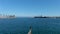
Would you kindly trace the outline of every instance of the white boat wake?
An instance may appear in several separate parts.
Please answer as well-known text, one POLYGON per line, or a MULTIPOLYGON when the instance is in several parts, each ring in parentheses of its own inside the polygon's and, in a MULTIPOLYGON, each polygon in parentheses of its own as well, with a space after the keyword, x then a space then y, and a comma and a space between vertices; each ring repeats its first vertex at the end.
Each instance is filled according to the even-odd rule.
POLYGON ((28 33, 28 34, 32 34, 32 29, 30 25, 30 29, 28 33))

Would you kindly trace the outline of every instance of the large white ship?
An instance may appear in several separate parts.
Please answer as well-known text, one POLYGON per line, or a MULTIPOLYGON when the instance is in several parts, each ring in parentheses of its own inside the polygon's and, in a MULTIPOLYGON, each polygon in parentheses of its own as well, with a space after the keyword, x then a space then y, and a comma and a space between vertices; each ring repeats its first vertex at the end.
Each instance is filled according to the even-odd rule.
POLYGON ((0 18, 15 18, 15 15, 0 15, 0 18))

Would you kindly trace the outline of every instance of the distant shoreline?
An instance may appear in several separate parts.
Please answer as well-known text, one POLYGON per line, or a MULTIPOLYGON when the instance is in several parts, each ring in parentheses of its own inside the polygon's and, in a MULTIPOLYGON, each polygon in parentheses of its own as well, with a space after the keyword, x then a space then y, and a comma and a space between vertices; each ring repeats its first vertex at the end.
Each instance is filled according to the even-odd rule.
POLYGON ((45 17, 41 16, 36 16, 33 18, 60 18, 60 17, 53 17, 43 16, 45 17))

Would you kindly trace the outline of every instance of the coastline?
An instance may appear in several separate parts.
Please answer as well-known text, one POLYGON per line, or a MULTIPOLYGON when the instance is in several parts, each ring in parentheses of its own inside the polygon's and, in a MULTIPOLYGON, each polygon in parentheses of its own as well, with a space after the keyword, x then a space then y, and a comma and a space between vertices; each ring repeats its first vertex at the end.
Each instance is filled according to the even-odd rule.
POLYGON ((56 16, 55 17, 51 16, 53 17, 49 16, 50 17, 46 16, 36 16, 33 18, 60 18, 60 17, 56 16))

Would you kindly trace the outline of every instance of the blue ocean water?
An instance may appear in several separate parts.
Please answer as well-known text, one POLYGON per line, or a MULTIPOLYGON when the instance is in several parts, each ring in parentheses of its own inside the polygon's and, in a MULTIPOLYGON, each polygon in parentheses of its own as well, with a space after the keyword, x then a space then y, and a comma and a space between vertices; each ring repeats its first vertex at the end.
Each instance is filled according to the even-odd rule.
POLYGON ((56 18, 58 19, 50 18, 15 18, 13 19, 0 19, 0 34, 27 34, 29 30, 29 27, 32 26, 32 34, 60 34, 60 19, 56 18))

